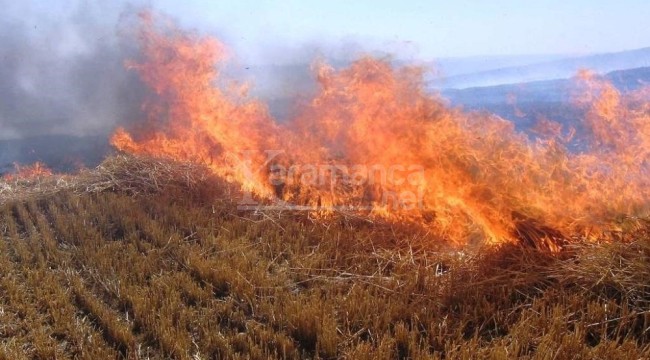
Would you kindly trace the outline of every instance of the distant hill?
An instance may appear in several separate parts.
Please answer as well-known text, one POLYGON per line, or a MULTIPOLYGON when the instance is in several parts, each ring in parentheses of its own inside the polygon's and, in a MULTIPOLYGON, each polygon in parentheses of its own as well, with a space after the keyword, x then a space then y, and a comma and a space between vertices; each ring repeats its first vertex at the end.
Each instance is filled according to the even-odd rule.
MULTIPOLYGON (((466 89, 470 88, 545 81, 570 78, 576 74, 578 70, 585 68, 601 73, 645 67, 650 67, 650 47, 641 49, 586 56, 552 55, 519 55, 458 57, 442 58, 419 64, 431 71, 425 74, 429 88, 446 91, 453 89, 466 89)), ((290 118, 296 102, 296 98, 309 97, 316 85, 313 72, 308 61, 282 64, 265 64, 234 66, 228 69, 227 74, 232 77, 249 81, 251 85, 251 95, 261 99, 268 104, 272 115, 280 121, 290 118)), ((329 58, 324 60, 336 68, 346 67, 352 59, 335 59, 329 58)), ((410 62, 396 58, 391 61, 397 66, 410 64, 410 62)), ((549 87, 548 96, 554 96, 549 87)), ((622 79, 626 82, 631 79, 622 79)))
MULTIPOLYGON (((574 79, 559 79, 482 87, 475 87, 463 89, 449 89, 441 91, 443 95, 455 103, 470 106, 481 104, 507 103, 509 97, 516 96, 516 103, 547 101, 562 101, 567 99, 571 90, 574 86, 574 79)), ((632 69, 613 71, 605 74, 605 78, 612 82, 617 88, 623 91, 635 90, 645 85, 650 85, 650 66, 632 69)))
POLYGON ((442 80, 454 76, 464 75, 490 71, 500 69, 514 67, 518 67, 564 59, 570 56, 565 54, 558 54, 556 55, 504 55, 457 57, 438 58, 428 63, 432 70, 442 76, 442 80))
MULTIPOLYGON (((487 111, 513 121, 520 129, 524 130, 534 123, 540 116, 562 122, 571 122, 579 115, 570 101, 576 83, 571 79, 550 80, 484 87, 478 87, 463 89, 448 89, 442 91, 442 95, 454 105, 469 110, 487 111)), ((645 85, 650 85, 650 66, 632 69, 609 72, 605 75, 620 91, 628 91, 637 89, 645 85)))
POLYGON ((574 75, 579 69, 589 69, 601 73, 605 73, 617 70, 623 70, 650 66, 650 47, 640 49, 576 57, 571 57, 518 66, 512 66, 484 71, 478 71, 457 75, 448 76, 431 82, 431 86, 437 88, 453 88, 460 89, 472 87, 478 87, 546 80, 568 78, 574 75))

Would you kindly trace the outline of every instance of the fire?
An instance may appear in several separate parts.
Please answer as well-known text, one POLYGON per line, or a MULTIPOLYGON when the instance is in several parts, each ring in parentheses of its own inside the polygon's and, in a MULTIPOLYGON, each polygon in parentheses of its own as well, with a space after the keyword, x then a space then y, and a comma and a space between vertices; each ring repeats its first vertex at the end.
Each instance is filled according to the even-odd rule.
POLYGON ((5 181, 22 180, 30 180, 35 179, 41 177, 49 176, 53 174, 52 170, 47 167, 44 163, 40 162, 36 162, 30 165, 21 165, 17 163, 14 163, 14 172, 9 174, 4 175, 3 178, 5 181))
POLYGON ((467 112, 449 106, 441 97, 426 92, 420 67, 393 67, 389 62, 365 56, 340 71, 320 62, 314 69, 319 91, 295 118, 279 122, 273 119, 262 102, 249 98, 241 85, 224 85, 217 68, 226 58, 224 46, 214 39, 178 30, 168 22, 162 25, 145 13, 140 36, 142 61, 127 65, 137 71, 156 96, 144 105, 149 115, 148 129, 134 136, 122 128, 116 131, 111 142, 120 150, 202 163, 220 175, 238 184, 253 197, 325 211, 350 208, 395 221, 407 221, 429 228, 437 237, 461 244, 477 240, 495 243, 522 239, 522 232, 534 225, 539 237, 563 237, 577 232, 602 231, 615 216, 644 214, 648 204, 647 164, 650 135, 650 110, 643 92, 623 96, 612 85, 589 73, 580 73, 581 93, 576 95, 576 102, 586 114, 581 124, 582 137, 545 118, 535 129, 540 136, 534 140, 514 129, 513 123, 492 115, 467 112), (584 144, 577 150, 570 150, 574 141, 584 144))
POLYGON ((273 134, 277 133, 276 126, 267 113, 265 106, 259 102, 246 100, 241 89, 234 91, 224 91, 212 85, 219 75, 215 65, 226 57, 224 48, 218 41, 176 31, 165 33, 165 29, 157 28, 150 14, 142 14, 143 26, 141 34, 142 53, 146 61, 142 63, 130 63, 126 65, 137 71, 145 82, 158 97, 145 104, 152 131, 135 141, 124 129, 118 129, 112 138, 112 144, 124 151, 170 157, 181 160, 204 163, 218 174, 237 182, 263 196, 270 195, 265 178, 244 171, 245 161, 237 153, 244 150, 260 151, 251 155, 251 161, 263 161, 263 149, 275 148, 273 134))

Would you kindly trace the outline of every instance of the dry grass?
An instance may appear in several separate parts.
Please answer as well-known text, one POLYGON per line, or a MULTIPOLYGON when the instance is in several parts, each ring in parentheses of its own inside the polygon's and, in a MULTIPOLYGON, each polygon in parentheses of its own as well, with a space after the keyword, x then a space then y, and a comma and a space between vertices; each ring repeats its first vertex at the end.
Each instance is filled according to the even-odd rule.
POLYGON ((51 175, 32 175, 24 177, 16 176, 0 178, 0 204, 12 201, 43 197, 56 194, 63 191, 71 191, 77 193, 93 193, 107 191, 118 191, 134 195, 158 193, 171 188, 187 191, 194 191, 198 184, 202 184, 207 181, 220 182, 202 166, 190 163, 179 163, 168 160, 146 157, 138 157, 125 154, 120 154, 108 158, 97 167, 93 169, 85 169, 74 175, 63 174, 51 175))
POLYGON ((258 213, 238 212, 227 187, 194 166, 120 156, 76 177, 59 177, 7 184, 0 201, 0 357, 11 359, 32 358, 224 358, 259 359, 276 358, 423 359, 508 358, 563 359, 586 358, 649 358, 650 350, 650 226, 641 220, 623 222, 614 242, 572 244, 558 254, 516 245, 458 251, 434 244, 422 233, 343 215, 316 222, 305 214, 286 212, 258 213))

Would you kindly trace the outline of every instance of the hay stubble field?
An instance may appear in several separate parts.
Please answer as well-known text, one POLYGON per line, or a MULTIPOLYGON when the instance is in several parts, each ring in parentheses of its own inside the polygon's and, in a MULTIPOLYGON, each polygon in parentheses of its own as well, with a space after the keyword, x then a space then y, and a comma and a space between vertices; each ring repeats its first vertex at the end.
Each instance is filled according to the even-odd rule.
MULTIPOLYGON (((228 186, 211 177, 173 182, 159 176, 156 189, 138 188, 137 168, 147 165, 152 177, 161 169, 142 159, 107 159, 103 176, 116 185, 93 188, 87 185, 51 190, 3 199, 0 209, 0 352, 5 359, 101 358, 256 359, 279 358, 415 359, 432 358, 638 359, 650 357, 650 262, 649 224, 642 219, 622 219, 617 242, 576 242, 557 254, 517 244, 460 250, 430 241, 425 233, 340 214, 317 220, 303 212, 239 212, 228 193, 228 186)), ((52 179, 34 179, 23 187, 47 189, 52 179)))

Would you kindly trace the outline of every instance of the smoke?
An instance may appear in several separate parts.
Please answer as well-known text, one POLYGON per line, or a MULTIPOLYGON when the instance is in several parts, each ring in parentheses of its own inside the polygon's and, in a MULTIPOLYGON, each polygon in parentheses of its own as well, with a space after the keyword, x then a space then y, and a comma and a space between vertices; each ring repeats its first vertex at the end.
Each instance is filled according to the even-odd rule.
POLYGON ((139 119, 139 107, 145 90, 136 75, 124 69, 124 60, 135 55, 135 45, 123 34, 124 14, 132 5, 103 2, 72 1, 65 4, 49 5, 45 2, 16 2, 8 0, 0 0, 4 12, 0 20, 0 133, 0 139, 16 139, 46 135, 71 135, 82 136, 107 134, 117 125, 139 119))
MULTIPOLYGON (((0 24, 0 140, 29 138, 48 135, 107 136, 118 126, 132 125, 144 118, 140 108, 147 91, 136 74, 123 66, 126 60, 139 58, 137 36, 134 29, 137 25, 137 13, 150 4, 138 1, 96 2, 79 0, 53 4, 36 1, 19 2, 8 0, 0 0, 3 11, 0 24)), ((276 117, 285 118, 290 110, 291 99, 312 92, 315 83, 310 67, 316 59, 322 59, 335 66, 344 66, 362 54, 370 53, 356 38, 339 39, 335 42, 309 41, 300 44, 259 42, 259 46, 240 57, 237 37, 224 31, 225 46, 231 51, 224 73, 227 77, 251 84, 251 95, 266 101, 276 117)), ((218 28, 227 24, 212 24, 218 28)))
MULTIPOLYGON (((96 2, 79 0, 51 3, 32 0, 23 2, 0 0, 3 14, 0 18, 0 173, 10 171, 13 162, 26 163, 41 160, 59 172, 69 170, 76 164, 94 165, 109 151, 108 136, 118 127, 134 128, 147 118, 140 108, 149 94, 136 72, 125 68, 125 61, 141 57, 138 41, 139 12, 151 6, 150 0, 136 0, 109 2, 96 2)), ((179 10, 174 16, 185 20, 186 25, 202 33, 216 33, 223 39, 229 54, 222 70, 224 77, 250 84, 250 96, 263 100, 273 116, 280 121, 289 118, 300 98, 310 98, 316 90, 315 81, 311 67, 315 61, 322 60, 336 67, 345 66, 358 57, 369 54, 384 58, 389 55, 370 50, 369 46, 356 38, 305 40, 300 43, 284 42, 277 38, 267 42, 262 38, 252 39, 244 49, 238 42, 240 37, 228 31, 228 24, 203 24, 179 10)))
MULTIPOLYGON (((250 85, 250 96, 261 100, 267 105, 272 116, 281 123, 295 117, 297 109, 316 95, 318 88, 314 70, 319 64, 325 63, 336 69, 344 68, 361 58, 368 56, 389 61, 394 64, 425 65, 410 58, 410 52, 403 47, 389 46, 384 50, 376 44, 364 44, 361 39, 350 36, 338 39, 306 39, 300 43, 282 42, 261 43, 254 51, 246 50, 245 58, 234 56, 225 64, 223 76, 243 81, 250 85)), ((225 43, 229 50, 237 44, 230 44, 227 37, 225 43)))

